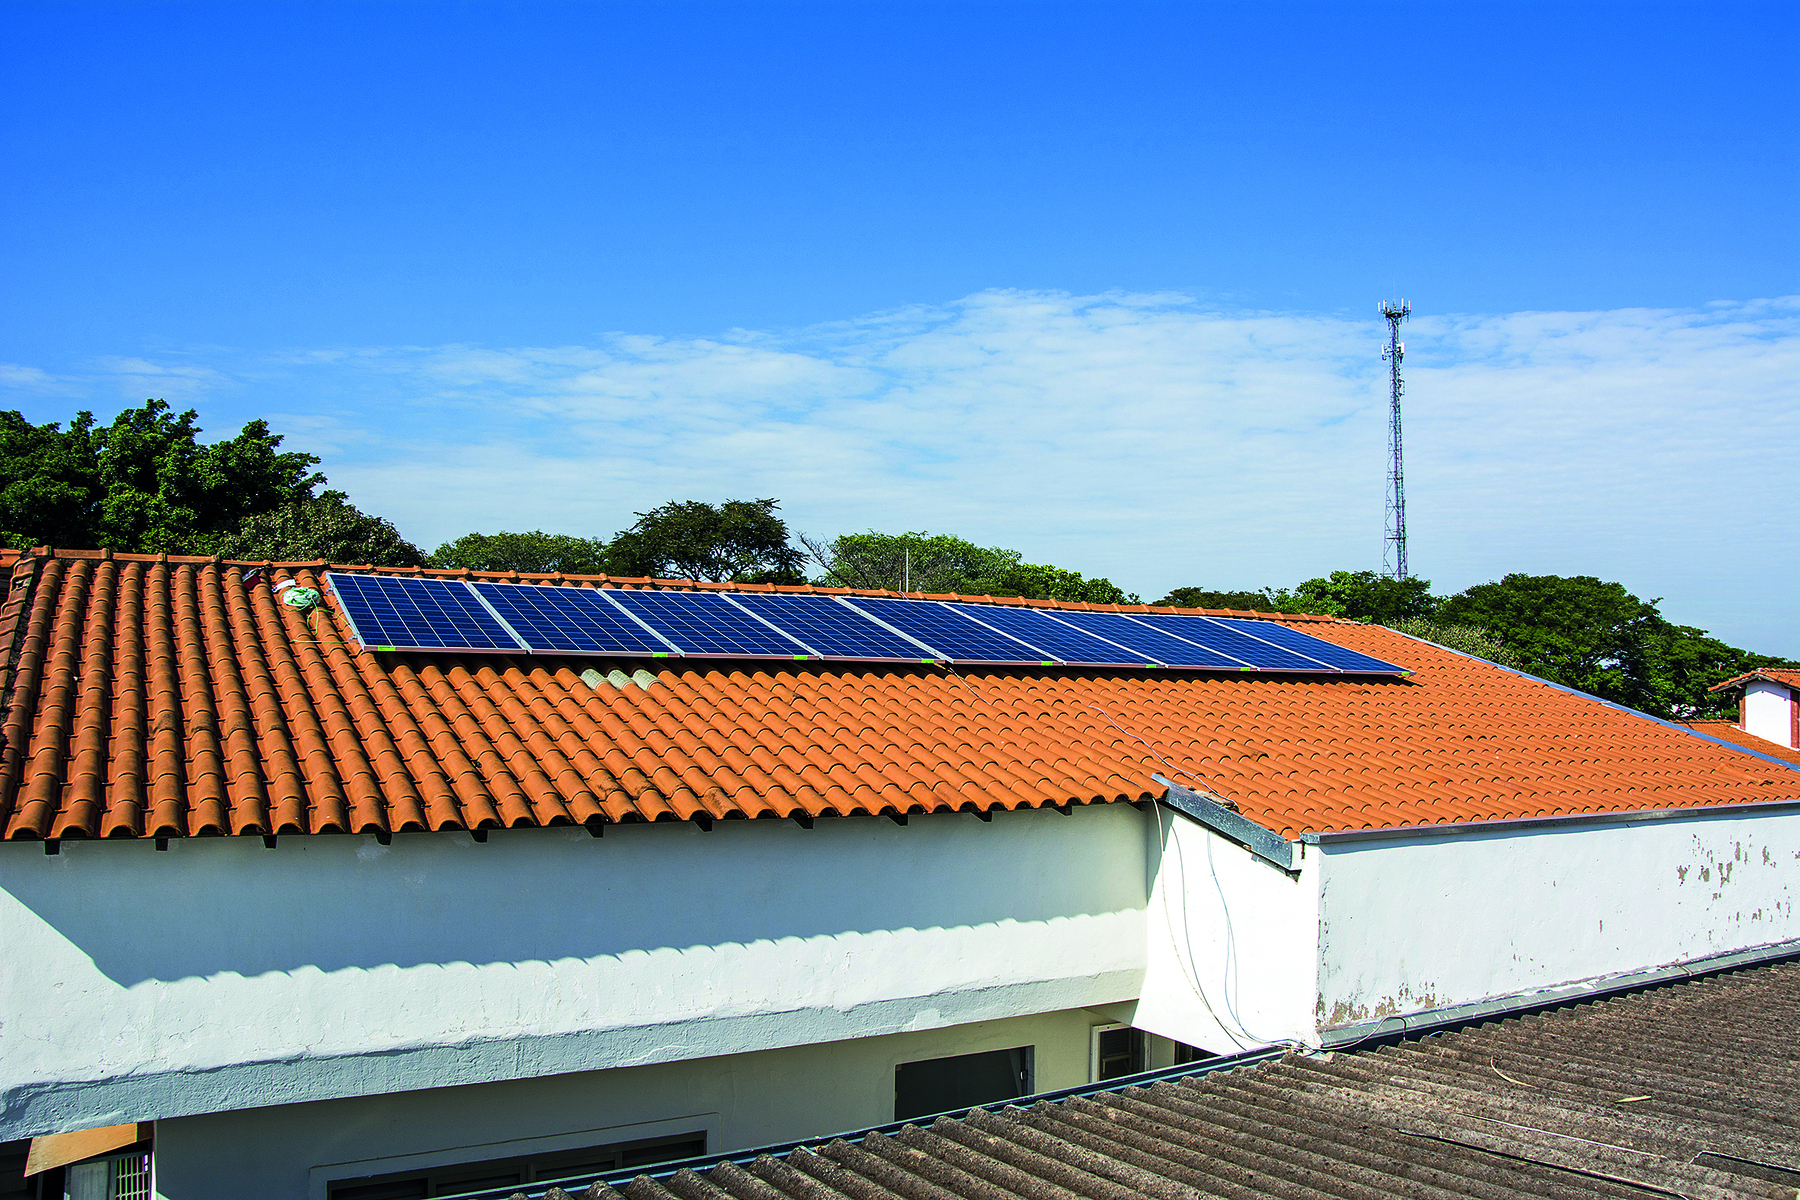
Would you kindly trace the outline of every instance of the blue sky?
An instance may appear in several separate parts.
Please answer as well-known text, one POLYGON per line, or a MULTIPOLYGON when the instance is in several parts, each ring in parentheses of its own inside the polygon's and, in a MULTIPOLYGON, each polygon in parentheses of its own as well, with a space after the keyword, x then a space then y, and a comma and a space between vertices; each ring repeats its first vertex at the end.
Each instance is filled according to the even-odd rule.
POLYGON ((1151 595, 1174 585, 1252 586, 1380 562, 1382 439, 1376 301, 1397 289, 1413 298, 1408 421, 1413 566, 1444 591, 1517 570, 1617 577, 1679 619, 1758 649, 1800 656, 1799 506, 1800 252, 1800 12, 1791 5, 1013 5, 965 4, 349 5, 4 5, 0 69, 0 404, 46 420, 160 395, 198 408, 212 434, 266 415, 358 500, 427 545, 470 529, 538 527, 608 535, 662 499, 778 495, 801 530, 928 528, 1010 546, 1151 595))

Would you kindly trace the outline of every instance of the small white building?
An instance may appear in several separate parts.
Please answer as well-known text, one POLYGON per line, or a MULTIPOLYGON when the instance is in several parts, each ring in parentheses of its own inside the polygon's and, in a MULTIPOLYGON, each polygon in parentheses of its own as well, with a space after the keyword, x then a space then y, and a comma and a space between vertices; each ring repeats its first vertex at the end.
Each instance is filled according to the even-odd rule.
POLYGON ((15 559, 0 628, 6 707, 0 762, 0 1137, 29 1145, 71 1195, 127 1194, 141 1162, 156 1196, 398 1200, 816 1136, 1274 1043, 1343 1044, 1398 1025, 1800 949, 1800 772, 1783 762, 1375 627, 1312 618, 1266 617, 1270 637, 1293 630, 1404 667, 1404 675, 668 658, 655 660, 373 650, 351 634, 334 600, 308 614, 280 604, 270 583, 318 584, 321 563, 263 571, 209 561, 48 552, 15 559))
POLYGON ((1740 709, 1738 727, 1754 737, 1790 750, 1800 750, 1800 669, 1763 668, 1714 686, 1711 691, 1739 691, 1740 709))

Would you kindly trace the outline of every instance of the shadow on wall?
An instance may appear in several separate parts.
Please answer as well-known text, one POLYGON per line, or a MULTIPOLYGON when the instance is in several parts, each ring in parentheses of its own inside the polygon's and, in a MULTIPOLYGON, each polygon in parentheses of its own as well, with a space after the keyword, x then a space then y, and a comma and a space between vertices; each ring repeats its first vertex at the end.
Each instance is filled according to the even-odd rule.
POLYGON ((285 836, 272 851, 255 838, 174 839, 163 853, 146 841, 66 842, 58 856, 45 856, 37 843, 0 844, 0 890, 29 912, 0 913, 0 924, 21 932, 35 918, 56 930, 117 984, 237 974, 432 964, 544 962, 838 934, 1039 922, 1141 908, 1145 893, 1142 814, 1127 804, 997 814, 990 824, 967 814, 916 817, 904 828, 882 818, 821 818, 810 831, 786 822, 720 822, 708 833, 686 823, 614 827, 599 841, 577 828, 494 831, 483 845, 463 833, 399 834, 384 848, 370 835, 285 836))

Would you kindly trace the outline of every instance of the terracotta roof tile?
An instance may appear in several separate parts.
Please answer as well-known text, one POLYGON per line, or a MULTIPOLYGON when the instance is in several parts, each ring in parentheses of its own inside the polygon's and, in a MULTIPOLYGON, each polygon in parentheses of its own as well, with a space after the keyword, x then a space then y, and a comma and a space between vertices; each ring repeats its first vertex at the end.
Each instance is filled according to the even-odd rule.
MULTIPOLYGON (((266 584, 288 578, 315 585, 323 564, 276 564, 246 590, 243 565, 176 556, 0 553, 9 584, 0 617, 5 712, 0 720, 0 830, 6 838, 235 835, 428 830, 619 822, 959 811, 1146 800, 1162 792, 1149 776, 1193 777, 1280 833, 1800 798, 1800 774, 1658 723, 1385 630, 1326 618, 1255 614, 1411 668, 1410 679, 1264 676, 1086 669, 955 669, 916 664, 761 664, 698 660, 664 661, 652 677, 639 661, 367 652, 349 641, 329 607, 308 618, 275 603, 266 584), (583 683, 587 669, 626 683, 583 683)), ((525 577, 552 586, 645 586, 658 581, 525 577)), ((1742 732, 1695 728, 1748 745, 1742 732)))
POLYGON ((1709 691, 1716 692, 1741 685, 1753 679, 1762 679, 1782 684, 1800 691, 1800 669, 1780 668, 1760 668, 1712 686, 1709 691))
POLYGON ((1800 750, 1793 749, 1750 733, 1728 720, 1685 721, 1687 727, 1699 733, 1739 744, 1750 750, 1784 760, 1800 768, 1800 750))

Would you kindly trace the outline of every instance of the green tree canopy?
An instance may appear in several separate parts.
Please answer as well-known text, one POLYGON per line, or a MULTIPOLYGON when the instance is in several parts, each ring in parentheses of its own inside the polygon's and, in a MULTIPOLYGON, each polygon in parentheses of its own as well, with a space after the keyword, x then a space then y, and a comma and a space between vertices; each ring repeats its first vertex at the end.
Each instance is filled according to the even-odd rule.
POLYGON ((1415 577, 1395 579, 1372 570, 1334 571, 1327 576, 1303 581, 1290 592, 1276 592, 1274 598, 1280 610, 1347 617, 1351 619, 1385 624, 1432 615, 1437 603, 1430 593, 1430 581, 1415 577))
POLYGON ((1661 616, 1656 601, 1642 601, 1620 584, 1587 577, 1509 575, 1498 582, 1478 585, 1442 601, 1435 615, 1441 622, 1473 624, 1485 628, 1515 650, 1525 671, 1655 715, 1671 718, 1731 715, 1731 698, 1707 695, 1707 687, 1758 666, 1782 665, 1783 660, 1736 649, 1694 627, 1674 625, 1661 616))
POLYGON ((804 583, 805 554, 790 545, 786 523, 776 512, 780 503, 772 498, 747 501, 730 499, 717 506, 697 501, 668 502, 646 513, 635 514, 639 519, 632 527, 617 534, 607 549, 606 570, 613 575, 743 582, 804 583))
POLYGON ((1191 587, 1180 587, 1173 590, 1154 603, 1159 606, 1211 609, 1230 609, 1246 611, 1287 611, 1281 607, 1283 602, 1272 588, 1258 591, 1222 591, 1191 587))
POLYGON ((522 533, 506 532, 487 534, 473 532, 439 546, 429 559, 429 566, 530 573, 599 574, 606 572, 608 545, 601 539, 531 531, 522 533))
POLYGON ((236 530, 247 517, 312 497, 325 478, 310 469, 320 461, 315 455, 278 449, 283 439, 260 420, 247 423, 235 438, 203 445, 194 410, 175 415, 162 400, 147 400, 141 407, 123 410, 110 425, 97 428, 92 413, 83 411, 64 429, 58 421, 35 426, 16 411, 0 413, 0 537, 16 547, 44 544, 144 552, 210 552, 221 537, 236 530))
POLYGON ((1389 622, 1389 627, 1406 634, 1513 669, 1524 669, 1524 662, 1512 647, 1488 630, 1474 625, 1446 623, 1428 617, 1408 617, 1389 622))
POLYGON ((329 563, 383 566, 420 566, 426 560, 419 549, 403 539, 390 521, 363 513, 348 503, 342 492, 328 491, 315 498, 299 500, 248 518, 236 530, 217 540, 214 551, 231 560, 305 561, 322 559, 329 563))
POLYGON ((957 536, 916 532, 893 534, 870 532, 841 535, 830 540, 802 539, 823 572, 816 582, 824 586, 973 595, 1013 596, 1097 603, 1137 603, 1136 599, 1103 577, 1086 578, 1079 572, 1053 566, 1025 563, 1020 552, 997 547, 984 548, 957 536))

